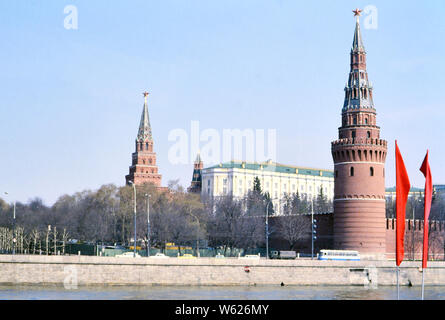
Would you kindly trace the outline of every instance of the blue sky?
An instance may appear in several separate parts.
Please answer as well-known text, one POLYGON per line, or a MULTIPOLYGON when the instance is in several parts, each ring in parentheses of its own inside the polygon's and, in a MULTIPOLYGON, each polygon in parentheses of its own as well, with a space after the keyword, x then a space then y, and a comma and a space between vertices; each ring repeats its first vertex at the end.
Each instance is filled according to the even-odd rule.
POLYGON ((333 169, 329 143, 337 137, 345 83, 349 69, 349 55, 354 27, 353 8, 374 5, 378 10, 378 26, 376 30, 362 28, 365 46, 368 53, 368 73, 374 87, 374 99, 382 138, 389 141, 386 186, 394 186, 394 139, 398 140, 413 185, 422 186, 424 181, 419 169, 428 147, 434 183, 445 183, 445 132, 444 127, 445 75, 445 3, 441 1, 344 1, 246 0, 205 1, 191 0, 141 1, 34 0, 30 1, 1 1, 0 6, 0 38, 2 42, 0 53, 0 146, 0 191, 9 191, 13 200, 24 201, 40 196, 49 205, 63 194, 97 188, 106 183, 124 184, 130 163, 143 102, 142 91, 150 90, 149 108, 159 167, 165 186, 169 180, 179 178, 184 187, 188 185, 192 174, 192 165, 171 165, 167 156, 172 144, 167 138, 170 131, 179 128, 189 131, 191 120, 198 120, 201 128, 277 129, 277 161, 286 164, 333 169), (65 5, 75 5, 78 10, 78 30, 64 29, 65 5))

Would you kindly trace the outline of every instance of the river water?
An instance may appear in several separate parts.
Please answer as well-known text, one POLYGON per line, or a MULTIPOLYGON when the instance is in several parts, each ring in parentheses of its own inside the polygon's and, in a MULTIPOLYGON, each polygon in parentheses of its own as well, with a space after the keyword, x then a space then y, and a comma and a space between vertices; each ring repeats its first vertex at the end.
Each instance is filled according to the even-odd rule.
MULTIPOLYGON (((0 300, 7 300, 92 300, 144 300, 148 299, 161 300, 227 300, 231 299, 240 300, 349 300, 380 300, 397 299, 397 287, 388 287, 368 288, 357 286, 283 286, 228 287, 224 286, 116 286, 97 286, 79 287, 75 289, 66 289, 62 286, 11 286, 0 286, 0 300)), ((425 287, 425 299, 438 300, 445 300, 445 287, 425 287)), ((420 299, 421 287, 401 287, 400 298, 412 300, 420 299)))

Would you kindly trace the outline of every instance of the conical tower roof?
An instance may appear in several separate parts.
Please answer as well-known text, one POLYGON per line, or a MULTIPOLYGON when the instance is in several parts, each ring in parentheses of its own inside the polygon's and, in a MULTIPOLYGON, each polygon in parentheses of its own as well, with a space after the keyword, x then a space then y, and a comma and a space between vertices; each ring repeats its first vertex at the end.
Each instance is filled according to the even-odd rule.
POLYGON ((364 53, 365 49, 363 43, 360 27, 360 23, 359 20, 360 14, 362 11, 358 9, 352 11, 354 12, 356 19, 356 25, 353 39, 352 50, 354 52, 358 52, 363 51, 364 53))
POLYGON ((195 163, 199 163, 202 162, 200 154, 200 150, 199 149, 196 157, 195 162, 195 163))
POLYGON ((138 131, 137 140, 140 141, 152 140, 152 134, 150 122, 149 118, 148 107, 147 99, 149 94, 148 92, 143 92, 144 98, 144 104, 140 122, 139 130, 138 131))

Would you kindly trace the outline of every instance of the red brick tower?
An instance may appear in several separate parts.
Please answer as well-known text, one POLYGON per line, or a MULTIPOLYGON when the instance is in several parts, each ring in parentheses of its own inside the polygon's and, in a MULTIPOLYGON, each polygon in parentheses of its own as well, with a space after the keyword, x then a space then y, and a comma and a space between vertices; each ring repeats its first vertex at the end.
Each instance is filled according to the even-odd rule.
POLYGON ((145 183, 151 183, 159 187, 161 186, 161 176, 158 172, 158 168, 156 164, 156 153, 153 152, 153 140, 149 117, 147 102, 148 92, 143 93, 145 100, 137 137, 136 140, 136 150, 132 155, 132 164, 129 169, 129 174, 125 177, 127 185, 132 180, 137 186, 145 183))
POLYGON ((363 45, 359 21, 360 12, 357 8, 354 12, 357 20, 352 47, 349 78, 345 90, 345 99, 342 111, 342 125, 339 129, 339 139, 332 142, 331 150, 335 168, 334 225, 334 249, 356 250, 367 255, 383 257, 385 252, 385 171, 384 167, 387 151, 387 141, 380 139, 380 129, 376 123, 376 112, 373 101, 373 88, 369 82, 366 67, 366 53, 363 45))
POLYGON ((200 153, 198 152, 196 159, 194 163, 194 169, 191 184, 189 188, 188 187, 188 192, 199 193, 201 193, 202 183, 202 175, 203 163, 200 156, 200 153))

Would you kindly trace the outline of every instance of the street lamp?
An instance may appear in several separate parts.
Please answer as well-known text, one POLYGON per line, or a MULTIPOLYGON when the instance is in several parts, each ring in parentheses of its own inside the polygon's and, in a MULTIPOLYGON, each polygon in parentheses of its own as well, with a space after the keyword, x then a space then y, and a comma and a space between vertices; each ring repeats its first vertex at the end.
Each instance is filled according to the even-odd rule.
POLYGON ((266 259, 269 259, 269 231, 268 220, 269 210, 269 206, 272 202, 272 200, 270 199, 267 204, 266 209, 266 221, 265 226, 266 230, 266 259))
POLYGON ((311 200, 311 260, 313 260, 314 254, 314 240, 316 240, 316 235, 315 237, 316 232, 315 228, 316 228, 315 222, 317 221, 315 220, 314 219, 314 210, 313 197, 311 200))
POLYGON ((196 219, 197 223, 197 236, 196 245, 197 251, 197 255, 198 259, 200 257, 199 248, 199 235, 200 223, 198 217, 192 213, 191 214, 191 209, 190 211, 190 215, 196 219))
MULTIPOLYGON (((414 195, 413 194, 412 209, 412 249, 412 259, 414 262, 415 258, 415 211, 417 204, 418 203, 419 203, 423 200, 419 199, 416 199, 414 195)), ((420 195, 420 192, 419 193, 420 195)))
POLYGON ((137 225, 136 218, 137 217, 136 214, 137 214, 136 211, 137 210, 136 207, 136 187, 133 181, 129 181, 129 184, 133 186, 134 192, 134 258, 136 258, 136 238, 137 234, 136 229, 137 225))
POLYGON ((147 201, 147 257, 150 257, 150 225, 149 208, 149 200, 151 196, 149 194, 145 194, 147 201))
MULTIPOLYGON (((13 208, 13 240, 12 238, 13 243, 13 247, 12 254, 15 255, 15 243, 16 245, 15 233, 16 215, 16 201, 14 201, 13 208)), ((8 192, 4 192, 5 195, 9 195, 9 193, 8 192)))
POLYGON ((278 204, 280 207, 282 199, 278 198, 273 198, 275 199, 269 199, 269 200, 266 206, 266 221, 265 225, 266 229, 266 259, 269 259, 269 224, 268 224, 269 208, 270 204, 273 204, 273 200, 277 200, 279 202, 278 204))

